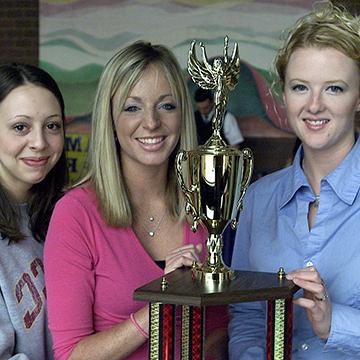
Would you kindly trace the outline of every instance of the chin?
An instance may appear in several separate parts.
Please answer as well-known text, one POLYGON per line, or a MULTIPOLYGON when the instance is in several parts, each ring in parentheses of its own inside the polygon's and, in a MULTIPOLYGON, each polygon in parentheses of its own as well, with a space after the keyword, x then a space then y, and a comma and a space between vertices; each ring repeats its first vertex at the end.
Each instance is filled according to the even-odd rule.
POLYGON ((45 178, 47 174, 31 179, 29 182, 30 183, 33 185, 37 184, 43 181, 45 178))

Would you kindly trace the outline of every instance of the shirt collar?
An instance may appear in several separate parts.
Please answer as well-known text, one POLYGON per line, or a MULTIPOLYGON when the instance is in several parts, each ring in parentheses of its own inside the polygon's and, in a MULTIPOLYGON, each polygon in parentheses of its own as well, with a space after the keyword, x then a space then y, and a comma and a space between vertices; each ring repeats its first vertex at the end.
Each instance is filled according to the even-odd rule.
POLYGON ((307 179, 302 169, 301 165, 303 154, 302 144, 300 145, 296 153, 293 163, 289 168, 289 173, 285 175, 290 179, 286 182, 285 186, 280 203, 282 208, 291 200, 299 189, 305 186, 309 187, 307 179))
MULTIPOLYGON (((323 179, 323 181, 327 181, 328 183, 339 198, 346 203, 350 205, 353 203, 359 191, 360 183, 360 137, 358 137, 352 149, 338 166, 323 179)), ((301 187, 310 187, 306 177, 301 166, 303 155, 303 149, 301 144, 289 169, 289 181, 287 181, 285 187, 281 200, 281 209, 290 201, 301 187)))
POLYGON ((360 185, 360 137, 357 136, 357 140, 351 150, 337 168, 336 168, 329 174, 324 178, 329 184, 333 190, 337 195, 340 199, 349 205, 352 205, 358 193, 360 185))

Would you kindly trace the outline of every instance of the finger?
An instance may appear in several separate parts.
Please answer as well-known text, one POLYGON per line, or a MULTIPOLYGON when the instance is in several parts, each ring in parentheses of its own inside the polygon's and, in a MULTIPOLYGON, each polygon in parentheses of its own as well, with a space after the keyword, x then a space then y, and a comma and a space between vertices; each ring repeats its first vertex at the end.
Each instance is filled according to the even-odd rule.
POLYGON ((196 247, 192 244, 188 244, 190 245, 187 245, 177 248, 173 250, 169 253, 169 256, 172 255, 176 256, 177 255, 181 254, 188 251, 193 251, 191 252, 197 253, 198 251, 196 247))
POLYGON ((168 256, 165 261, 166 261, 165 273, 167 273, 176 269, 183 266, 192 266, 192 265, 194 261, 199 262, 199 257, 196 250, 194 246, 186 246, 177 249, 168 256))
POLYGON ((293 303, 302 307, 308 310, 312 311, 315 309, 316 305, 315 301, 311 299, 305 298, 304 298, 293 299, 293 303))
POLYGON ((191 265, 194 261, 198 262, 199 260, 198 256, 192 252, 190 251, 185 251, 187 252, 182 252, 178 254, 175 256, 170 257, 166 259, 166 264, 173 267, 175 263, 176 265, 177 263, 177 267, 179 267, 183 265, 187 266, 191 266, 191 265))
POLYGON ((303 308, 308 312, 308 316, 310 316, 310 320, 318 321, 322 321, 326 320, 330 307, 330 304, 320 303, 318 301, 311 299, 303 298, 299 298, 295 300, 294 299, 293 303, 303 308))
POLYGON ((293 280, 294 278, 303 279, 309 281, 317 282, 319 283, 321 282, 321 278, 319 273, 316 269, 316 268, 312 266, 306 268, 300 269, 290 272, 285 277, 289 280, 293 280))
POLYGON ((305 281, 301 279, 295 278, 293 281, 294 283, 304 289, 304 298, 307 298, 317 302, 323 302, 328 301, 328 296, 327 291, 325 285, 322 281, 319 283, 305 281))
POLYGON ((166 274, 168 273, 184 266, 188 266, 188 267, 192 266, 193 260, 189 258, 183 257, 179 258, 178 258, 173 261, 170 261, 166 266, 164 272, 166 274))
POLYGON ((293 282, 300 287, 309 292, 313 295, 320 297, 322 297, 324 293, 325 290, 323 284, 318 282, 313 281, 309 281, 309 280, 296 277, 296 278, 293 279, 293 282))
POLYGON ((181 256, 190 257, 193 259, 191 260, 199 261, 199 254, 198 248, 193 245, 189 246, 178 248, 176 252, 175 253, 176 256, 181 256))
POLYGON ((288 274, 286 275, 292 276, 296 276, 303 273, 307 274, 316 272, 316 268, 313 266, 309 266, 307 267, 306 267, 298 269, 288 272, 288 274))

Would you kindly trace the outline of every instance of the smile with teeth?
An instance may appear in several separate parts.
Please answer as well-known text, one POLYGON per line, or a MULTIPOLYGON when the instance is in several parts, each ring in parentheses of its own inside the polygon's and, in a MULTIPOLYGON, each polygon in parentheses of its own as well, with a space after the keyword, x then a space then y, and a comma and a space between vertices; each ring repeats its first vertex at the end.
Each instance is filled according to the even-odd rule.
POLYGON ((329 122, 329 120, 325 119, 318 120, 304 119, 304 121, 309 123, 314 126, 320 126, 325 124, 329 122))
POLYGON ((148 137, 144 138, 137 138, 139 139, 137 140, 143 144, 147 144, 152 145, 157 144, 163 141, 164 137, 148 137))

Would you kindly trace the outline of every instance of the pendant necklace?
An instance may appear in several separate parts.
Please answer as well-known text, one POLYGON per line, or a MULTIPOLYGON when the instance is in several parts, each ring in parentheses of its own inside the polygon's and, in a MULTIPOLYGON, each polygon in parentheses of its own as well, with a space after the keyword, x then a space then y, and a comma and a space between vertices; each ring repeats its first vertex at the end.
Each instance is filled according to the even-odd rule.
POLYGON ((154 227, 150 230, 146 230, 149 236, 152 238, 155 236, 156 232, 158 232, 163 221, 165 217, 166 211, 166 209, 163 214, 156 224, 154 223, 155 221, 155 217, 153 216, 151 216, 148 218, 150 222, 154 227))

